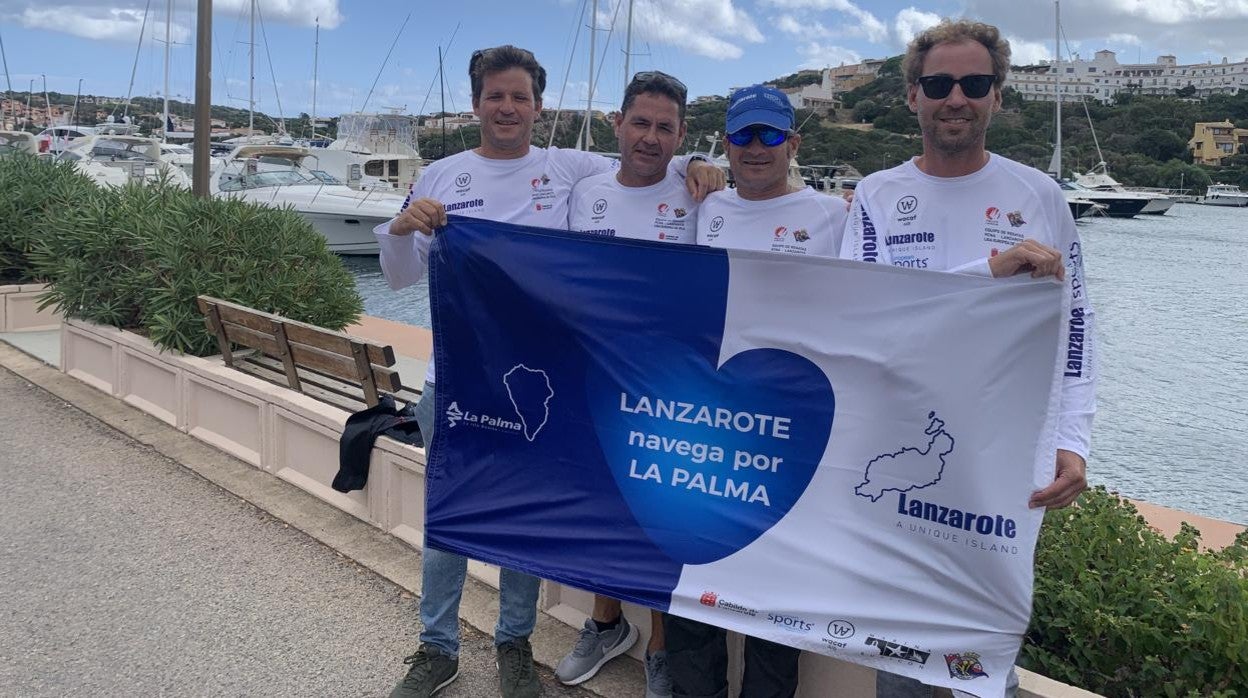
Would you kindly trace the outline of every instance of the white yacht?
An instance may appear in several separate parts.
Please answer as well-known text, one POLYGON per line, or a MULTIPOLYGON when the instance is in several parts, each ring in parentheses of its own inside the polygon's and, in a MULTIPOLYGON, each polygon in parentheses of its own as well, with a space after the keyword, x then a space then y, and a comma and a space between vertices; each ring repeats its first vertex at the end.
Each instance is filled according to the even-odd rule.
POLYGON ((36 135, 39 152, 59 153, 66 149, 73 142, 95 134, 95 127, 76 125, 48 127, 36 135))
POLYGON ((309 149, 296 146, 264 145, 244 145, 238 147, 216 167, 211 178, 210 189, 215 196, 236 198, 273 206, 289 206, 310 222, 326 238, 330 250, 339 254, 354 255, 376 255, 379 250, 372 232, 374 226, 393 218, 399 211, 406 196, 394 192, 356 191, 324 171, 308 168, 309 149))
POLYGON ((1206 195, 1198 200, 1198 204, 1239 207, 1248 206, 1248 193, 1244 192, 1234 185, 1220 184, 1212 184, 1207 187, 1206 195))
POLYGON ((152 138, 124 135, 101 135, 97 134, 75 140, 62 152, 58 155, 58 159, 72 161, 77 169, 100 185, 118 187, 132 181, 151 182, 165 177, 177 186, 191 188, 191 179, 187 172, 181 168, 162 159, 160 142, 152 138))
POLYGON ((5 131, 0 131, 0 157, 17 153, 25 153, 33 155, 38 153, 38 144, 34 135, 23 131, 5 131))
POLYGON ((1094 191, 1100 191, 1136 194, 1150 199, 1139 213, 1144 214, 1161 215, 1167 212, 1176 202, 1174 198, 1152 191, 1146 191, 1127 188, 1108 174, 1106 163, 1102 161, 1092 170, 1082 175, 1076 175, 1074 181, 1081 186, 1094 191))
POLYGON ((317 168, 325 171, 356 189, 396 190, 405 194, 420 175, 422 162, 419 154, 417 117, 395 113, 348 113, 340 116, 338 123, 338 138, 326 147, 313 149, 311 157, 316 160, 317 168))

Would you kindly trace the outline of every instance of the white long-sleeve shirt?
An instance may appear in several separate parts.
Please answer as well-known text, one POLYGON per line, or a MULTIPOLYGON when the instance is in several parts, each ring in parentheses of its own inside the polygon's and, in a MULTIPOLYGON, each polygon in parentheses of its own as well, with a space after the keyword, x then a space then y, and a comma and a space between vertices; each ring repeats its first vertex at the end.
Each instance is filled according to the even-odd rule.
POLYGON ((987 165, 971 175, 948 178, 926 175, 912 161, 865 177, 857 187, 841 250, 843 258, 909 267, 991 276, 989 258, 1028 238, 1058 249, 1064 256, 1070 301, 1057 445, 1088 458, 1095 403, 1096 368, 1093 335, 1094 313, 1086 293, 1080 240, 1068 205, 1058 185, 1044 173, 1002 157, 991 154, 987 165))

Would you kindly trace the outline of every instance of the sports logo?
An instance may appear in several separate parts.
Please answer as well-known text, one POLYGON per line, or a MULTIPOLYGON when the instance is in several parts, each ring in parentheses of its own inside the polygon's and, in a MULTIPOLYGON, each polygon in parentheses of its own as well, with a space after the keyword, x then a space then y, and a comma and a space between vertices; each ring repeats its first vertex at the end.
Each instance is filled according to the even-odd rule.
POLYGON ((660 203, 657 208, 658 216, 666 216, 668 212, 670 207, 667 203, 660 203))
POLYGON ((535 178, 531 180, 531 187, 536 189, 539 185, 547 185, 550 181, 547 175, 543 174, 540 178, 535 178))
POLYGON ((982 677, 986 678, 989 676, 984 670, 980 661, 980 655, 975 652, 966 652, 958 654, 944 654, 951 678, 963 680, 971 680, 982 677))
POLYGON ((896 209, 900 214, 907 215, 913 213, 917 210, 918 204, 918 198, 912 195, 904 197, 897 202, 896 209))
POLYGON ((448 422, 448 426, 453 428, 462 420, 464 415, 456 402, 453 402, 448 408, 446 414, 448 422))
POLYGON ((998 222, 1001 213, 998 207, 988 207, 985 212, 985 216, 986 222, 998 222))
POLYGON ((673 213, 677 219, 685 217, 687 213, 686 209, 680 208, 676 208, 673 213))
POLYGON ((1023 219, 1021 211, 1015 211, 1007 214, 1007 218, 1012 227, 1019 227, 1025 224, 1027 222, 1023 219))
POLYGON ((593 210, 594 214, 603 214, 607 210, 608 204, 605 199, 597 199, 593 204, 593 210))
POLYGON ((774 239, 778 241, 784 239, 787 233, 787 227, 783 226, 780 226, 775 229, 774 234, 774 239))
POLYGON ((810 235, 806 229, 797 229, 793 234, 794 240, 798 242, 806 242, 810 239, 810 235))
POLYGON ((724 224, 724 220, 722 216, 717 216, 712 219, 710 226, 710 232, 718 232, 722 228, 724 224))
POLYGON ((466 188, 471 184, 472 178, 470 173, 464 172, 456 176, 455 181, 456 186, 460 188, 466 188))
POLYGON ((714 592, 708 591, 707 592, 703 592, 700 598, 700 603, 705 606, 716 607, 718 600, 718 594, 714 592))

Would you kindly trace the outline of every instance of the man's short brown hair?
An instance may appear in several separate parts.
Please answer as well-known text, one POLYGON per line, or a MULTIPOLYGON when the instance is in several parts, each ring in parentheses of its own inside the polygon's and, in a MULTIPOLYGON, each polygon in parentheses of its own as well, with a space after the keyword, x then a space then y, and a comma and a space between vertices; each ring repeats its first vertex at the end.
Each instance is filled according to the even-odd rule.
POLYGON ((510 45, 496 47, 474 51, 469 62, 469 72, 474 106, 480 101, 486 75, 505 71, 512 68, 521 68, 531 75, 534 99, 540 101, 546 85, 546 71, 537 60, 532 52, 510 45))
POLYGON ((902 65, 903 74, 908 84, 914 85, 923 74, 923 66, 927 53, 936 45, 950 43, 977 42, 986 48, 991 58, 997 87, 1003 86, 1010 66, 1011 51, 1009 42, 1001 37, 998 27, 966 19, 955 20, 945 19, 938 24, 917 35, 909 44, 902 65))

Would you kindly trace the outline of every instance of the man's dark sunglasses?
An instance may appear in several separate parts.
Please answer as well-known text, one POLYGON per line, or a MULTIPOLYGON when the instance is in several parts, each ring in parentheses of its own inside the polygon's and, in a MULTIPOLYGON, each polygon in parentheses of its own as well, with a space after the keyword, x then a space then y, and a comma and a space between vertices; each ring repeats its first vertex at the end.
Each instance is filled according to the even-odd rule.
POLYGON ((969 99, 979 99, 988 95, 996 81, 995 75, 975 74, 956 79, 947 75, 933 75, 920 77, 917 82, 921 87, 925 96, 930 99, 944 99, 950 94, 955 84, 960 85, 963 95, 969 99))
POLYGON ((663 85, 678 92, 683 98, 687 97, 687 88, 685 84, 678 79, 670 75, 660 71, 643 71, 635 74, 632 79, 629 87, 644 87, 658 84, 663 85))
POLYGON ((789 136, 789 132, 785 130, 763 125, 751 125, 727 135, 728 141, 739 148, 749 145, 756 135, 765 147, 775 147, 785 142, 789 136))

